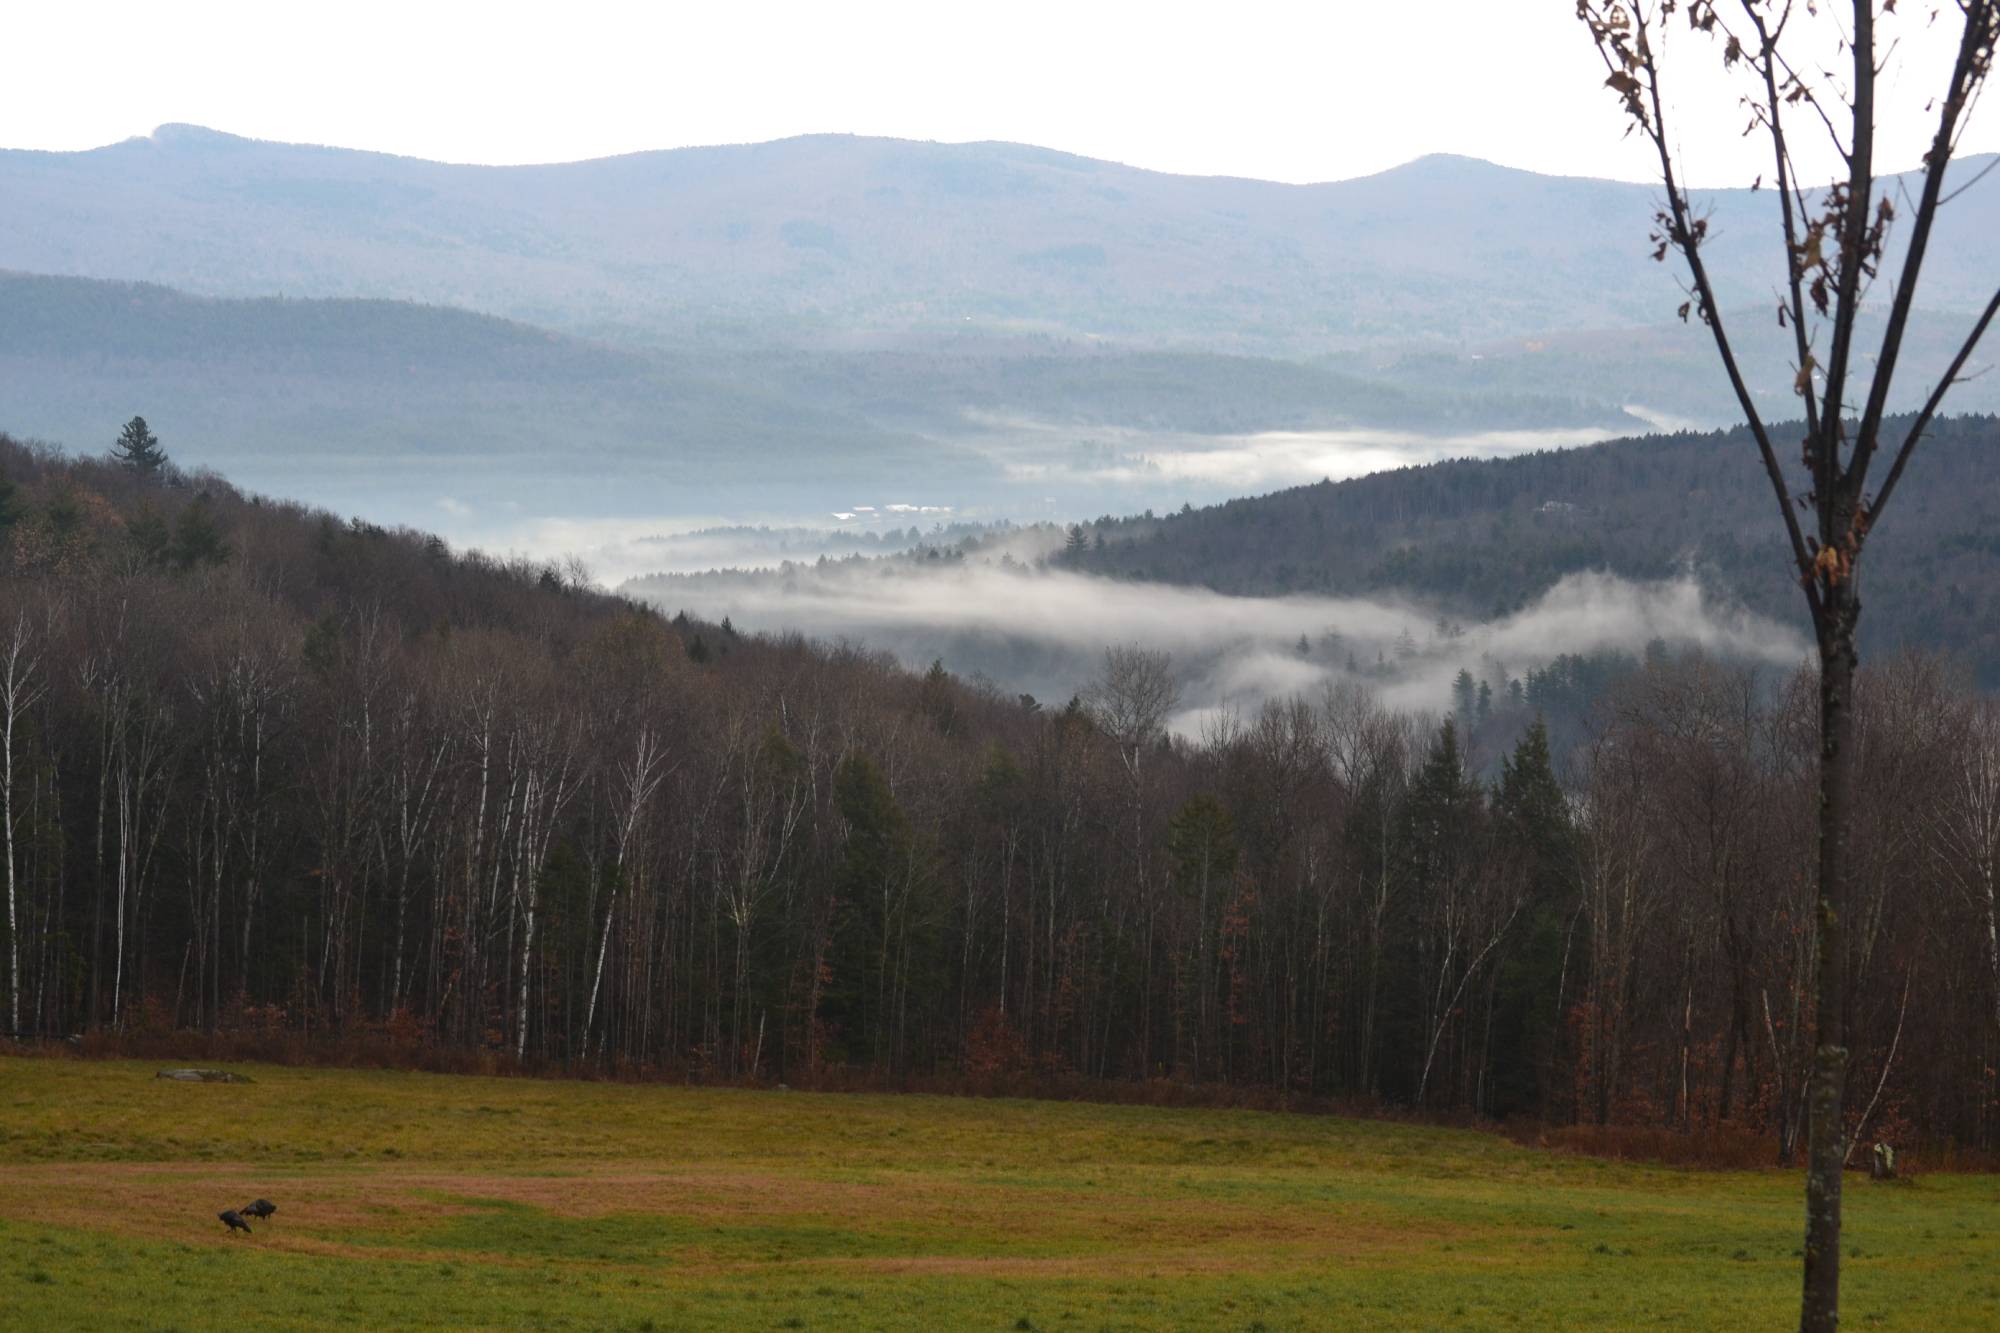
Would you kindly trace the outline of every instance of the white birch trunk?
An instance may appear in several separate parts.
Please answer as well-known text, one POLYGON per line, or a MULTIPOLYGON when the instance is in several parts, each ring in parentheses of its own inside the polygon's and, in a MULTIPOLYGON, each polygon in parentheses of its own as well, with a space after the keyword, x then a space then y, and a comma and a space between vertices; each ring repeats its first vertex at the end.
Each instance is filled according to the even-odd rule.
POLYGON ((5 793, 0 805, 0 819, 4 819, 10 978, 9 1032, 20 1034, 20 964, 17 874, 15 849, 14 780, 15 739, 20 718, 40 698, 40 686, 33 680, 38 663, 29 653, 29 629, 25 610, 19 613, 5 649, 4 674, 0 674, 0 709, 4 709, 4 737, 0 737, 0 750, 5 756, 0 768, 0 792, 5 793))

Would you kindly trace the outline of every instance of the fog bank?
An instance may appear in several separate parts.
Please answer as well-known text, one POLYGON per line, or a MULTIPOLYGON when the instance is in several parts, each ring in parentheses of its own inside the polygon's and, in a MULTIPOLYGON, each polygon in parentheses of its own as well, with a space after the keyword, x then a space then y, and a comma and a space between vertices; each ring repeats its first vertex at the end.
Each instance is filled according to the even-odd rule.
POLYGON ((1177 728, 1190 731, 1217 709, 1243 709, 1344 679, 1365 679, 1389 705, 1410 708, 1444 708, 1460 669, 1497 684, 1565 655, 1615 650, 1637 653, 1653 642, 1787 668, 1806 657, 1809 645, 1795 630, 1715 600, 1692 578, 1640 584, 1597 572, 1568 575, 1532 604, 1497 621, 1460 625, 1414 600, 1312 597, 1241 597, 1174 585, 1122 582, 1023 563, 1005 555, 796 565, 762 575, 715 574, 635 580, 627 589, 662 606, 760 633, 790 631, 887 650, 912 668, 940 660, 956 674, 988 676, 999 688, 1059 703, 1091 681, 1108 646, 1135 644, 1172 653, 1184 690, 1177 728))

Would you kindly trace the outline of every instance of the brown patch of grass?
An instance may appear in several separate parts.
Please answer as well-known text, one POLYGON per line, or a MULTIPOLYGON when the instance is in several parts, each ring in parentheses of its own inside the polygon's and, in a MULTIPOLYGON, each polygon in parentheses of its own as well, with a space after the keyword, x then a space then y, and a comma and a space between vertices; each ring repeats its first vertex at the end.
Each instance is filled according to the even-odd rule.
MULTIPOLYGON (((578 1219, 632 1214, 688 1219, 719 1227, 809 1223, 869 1234, 899 1228, 987 1238, 995 1252, 983 1255, 812 1256, 780 1261, 784 1267, 858 1268, 881 1273, 1047 1277, 1165 1268, 1185 1273, 1268 1271, 1342 1258, 1394 1256, 1467 1234, 1466 1227, 1402 1216, 1391 1226, 1366 1211, 1139 1195, 1113 1189, 986 1187, 970 1180, 901 1176, 888 1180, 820 1179, 756 1169, 645 1170, 624 1163, 555 1176, 428 1168, 381 1167, 262 1171, 236 1164, 77 1163, 0 1166, 0 1216, 31 1223, 218 1245, 240 1242, 213 1215, 259 1195, 278 1201, 276 1218, 252 1223, 257 1243, 268 1248, 335 1257, 436 1258, 448 1253, 422 1244, 424 1227, 501 1204, 527 1206, 553 1217, 578 1219), (1023 1245, 1062 1245, 1073 1257, 1008 1252, 1023 1245)), ((714 1272, 767 1267, 690 1253, 683 1261, 714 1272)))
POLYGON ((1547 1126, 1531 1122, 1508 1122, 1501 1131, 1518 1144, 1591 1157, 1683 1167, 1736 1171, 1776 1168, 1774 1139, 1746 1126, 1731 1124, 1706 1125, 1687 1131, 1658 1126, 1600 1125, 1547 1126))

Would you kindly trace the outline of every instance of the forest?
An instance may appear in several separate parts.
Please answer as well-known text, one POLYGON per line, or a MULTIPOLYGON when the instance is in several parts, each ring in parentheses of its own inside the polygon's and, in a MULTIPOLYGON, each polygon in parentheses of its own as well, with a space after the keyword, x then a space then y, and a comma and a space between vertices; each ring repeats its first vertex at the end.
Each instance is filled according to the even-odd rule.
MULTIPOLYGON (((1815 750, 1814 681, 1688 655, 1650 654, 1593 683, 1587 724, 1552 747, 1526 692, 1430 716, 1392 713, 1354 685, 1279 703, 1191 742, 1162 731, 1177 685, 1164 656, 1109 644, 1098 681, 1065 706, 1045 706, 856 649, 671 617, 593 588, 579 571, 451 551, 443 541, 239 492, 221 478, 77 457, 0 438, 0 802, 5 802, 7 1027, 22 1039, 193 1032, 217 1037, 373 1038, 411 1052, 467 1051, 539 1069, 814 1086, 953 1081, 1033 1090, 1039 1080, 1240 1088, 1472 1116, 1754 1134, 1782 1161, 1798 1148, 1810 1051, 1815 750), (1468 751, 1498 750, 1490 782, 1468 751)), ((1956 658, 1911 653, 1874 659, 1859 686, 1860 780, 1851 917, 1853 1130, 1903 1143, 2000 1147, 2000 861, 2000 710, 1956 658)))
MULTIPOLYGON (((1690 571, 1710 588, 1764 615, 1790 622, 1799 599, 1749 434, 1739 427, 1728 431, 1673 433, 1490 459, 1456 459, 1301 487, 1154 518, 1102 518, 1075 530, 1061 564, 1083 572, 1202 586, 1239 594, 1400 592, 1437 601, 1467 617, 1487 617, 1516 610, 1571 572, 1602 569, 1633 579, 1659 579, 1690 571)), ((1943 649, 1963 658, 1987 688, 2000 687, 2000 541, 1991 532, 1991 470, 2000 417, 1969 415, 1937 420, 1926 435, 1926 468, 1912 473, 1871 565, 1862 649, 1876 658, 1906 648, 1943 649)), ((1801 428, 1786 422, 1772 431, 1788 439, 1801 428)))

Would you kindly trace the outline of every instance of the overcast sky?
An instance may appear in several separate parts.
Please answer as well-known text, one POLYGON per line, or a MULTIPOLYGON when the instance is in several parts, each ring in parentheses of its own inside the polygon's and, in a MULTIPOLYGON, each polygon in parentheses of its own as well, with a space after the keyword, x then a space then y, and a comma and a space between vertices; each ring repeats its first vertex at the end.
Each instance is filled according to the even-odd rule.
MULTIPOLYGON (((1161 170, 1306 182, 1369 174, 1429 152, 1458 152, 1544 172, 1649 179, 1647 159, 1622 128, 1571 0, 1239 0, 1194 4, 1062 0, 759 3, 443 2, 230 2, 10 4, 0 22, 0 147, 80 149, 117 141, 176 120, 261 138, 373 149, 453 161, 503 163, 569 160, 683 145, 758 141, 819 130, 954 141, 997 139, 1027 142, 1161 170)), ((1918 4, 1885 21, 1912 60, 1877 158, 1894 169, 1916 164, 1924 142, 1919 111, 1954 32, 1926 33, 1918 4)), ((1769 163, 1738 136, 1743 116, 1718 80, 1683 84, 1712 114, 1682 121, 1695 183, 1746 183, 1769 163)), ((1965 148, 2000 148, 1995 116, 1984 112, 1965 148)))

